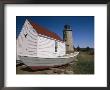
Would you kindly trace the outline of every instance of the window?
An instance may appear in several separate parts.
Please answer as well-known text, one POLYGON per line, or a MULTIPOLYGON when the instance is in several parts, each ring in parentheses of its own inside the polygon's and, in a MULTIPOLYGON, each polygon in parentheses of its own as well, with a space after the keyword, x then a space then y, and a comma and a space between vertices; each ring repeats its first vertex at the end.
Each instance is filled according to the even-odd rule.
POLYGON ((55 52, 57 52, 58 44, 56 40, 55 43, 55 52))
POLYGON ((68 46, 70 45, 65 45, 68 46))

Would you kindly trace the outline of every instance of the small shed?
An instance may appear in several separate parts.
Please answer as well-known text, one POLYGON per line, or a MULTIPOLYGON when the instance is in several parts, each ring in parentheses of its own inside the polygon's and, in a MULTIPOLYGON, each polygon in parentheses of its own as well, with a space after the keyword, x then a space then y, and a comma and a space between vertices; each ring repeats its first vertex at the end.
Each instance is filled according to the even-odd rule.
POLYGON ((52 32, 41 26, 26 19, 24 24, 22 28, 20 33, 19 34, 17 38, 17 57, 18 55, 22 56, 33 57, 50 58, 54 58, 65 55, 66 51, 65 43, 56 33, 52 32))

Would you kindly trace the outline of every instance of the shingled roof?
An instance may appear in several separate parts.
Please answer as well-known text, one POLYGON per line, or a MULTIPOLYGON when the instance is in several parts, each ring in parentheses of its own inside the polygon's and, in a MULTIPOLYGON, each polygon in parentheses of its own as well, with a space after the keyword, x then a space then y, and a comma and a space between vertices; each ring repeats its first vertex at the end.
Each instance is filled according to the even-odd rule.
POLYGON ((56 33, 52 32, 45 28, 44 28, 41 26, 35 23, 31 22, 30 23, 37 32, 39 34, 47 36, 57 40, 63 41, 56 33))

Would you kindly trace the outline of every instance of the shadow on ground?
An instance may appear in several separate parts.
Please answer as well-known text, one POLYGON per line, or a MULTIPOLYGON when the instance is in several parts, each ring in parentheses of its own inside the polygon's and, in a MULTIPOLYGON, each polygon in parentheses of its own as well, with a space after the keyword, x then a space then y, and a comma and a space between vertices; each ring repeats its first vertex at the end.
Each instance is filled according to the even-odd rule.
POLYGON ((28 67, 23 67, 25 68, 21 68, 21 70, 31 72, 42 71, 47 70, 51 70, 49 68, 43 69, 32 70, 32 69, 28 67))

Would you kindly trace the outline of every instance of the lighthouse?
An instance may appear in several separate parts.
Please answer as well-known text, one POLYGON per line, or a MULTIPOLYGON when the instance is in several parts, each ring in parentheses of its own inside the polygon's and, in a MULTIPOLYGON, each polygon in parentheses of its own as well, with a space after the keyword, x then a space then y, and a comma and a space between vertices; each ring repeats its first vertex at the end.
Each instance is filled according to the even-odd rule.
POLYGON ((64 26, 63 35, 63 40, 65 41, 66 45, 66 53, 70 53, 74 52, 73 42, 72 29, 70 25, 66 25, 64 26))

